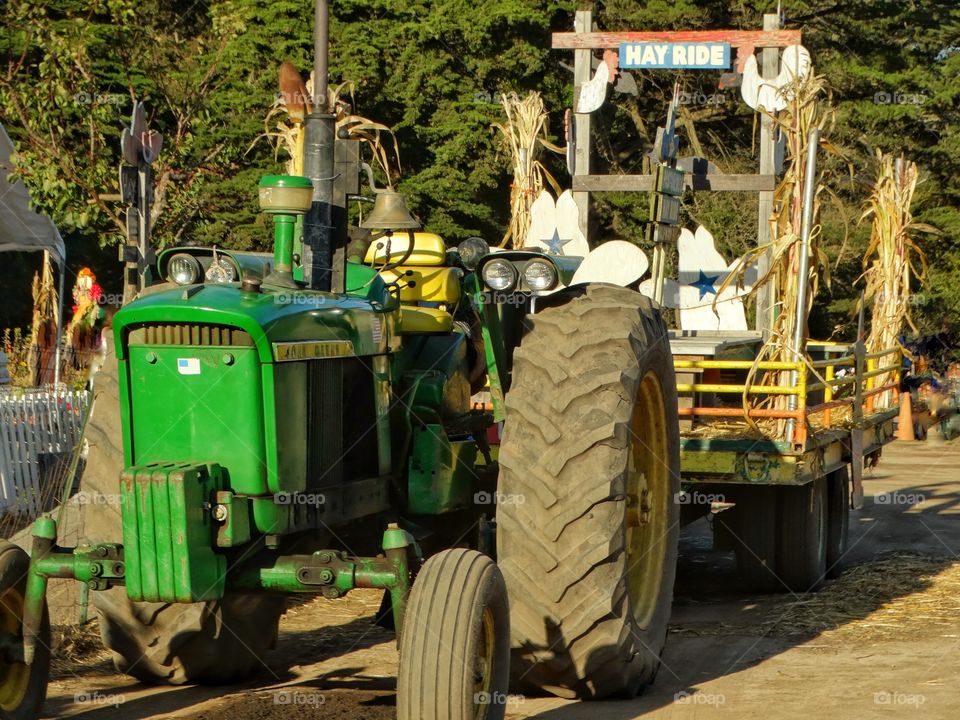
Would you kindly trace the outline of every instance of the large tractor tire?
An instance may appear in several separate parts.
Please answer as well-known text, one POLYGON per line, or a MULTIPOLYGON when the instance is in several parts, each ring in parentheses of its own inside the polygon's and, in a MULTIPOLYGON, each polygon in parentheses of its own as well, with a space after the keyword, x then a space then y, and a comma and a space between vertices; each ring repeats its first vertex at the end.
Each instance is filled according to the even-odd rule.
MULTIPOLYGON (((104 644, 112 653, 116 669, 144 681, 163 684, 181 684, 195 682, 225 683, 246 678, 264 667, 261 657, 275 644, 279 619, 285 606, 282 597, 231 595, 220 600, 194 604, 134 603, 129 600, 123 587, 106 591, 92 593, 93 602, 99 614, 101 635, 104 644)), ((119 495, 119 479, 123 464, 117 368, 112 333, 107 333, 108 354, 105 363, 93 379, 94 405, 85 435, 90 448, 80 486, 83 511, 83 534, 85 542, 119 542, 122 536, 119 495)))
POLYGON ((30 561, 28 555, 20 548, 6 541, 0 541, 0 634, 6 647, 0 651, 0 720, 34 720, 39 717, 46 695, 51 656, 51 644, 49 615, 45 602, 33 661, 30 665, 9 656, 14 646, 23 639, 23 621, 26 587, 30 561))
POLYGON ((397 697, 397 720, 502 720, 505 714, 509 671, 509 615, 506 591, 501 573, 490 557, 473 550, 449 549, 432 556, 418 574, 409 597, 401 634, 397 697))
POLYGON ((535 687, 569 699, 635 695, 656 676, 670 618, 679 529, 679 436, 675 377, 665 326, 653 301, 629 289, 596 284, 562 306, 546 308, 530 318, 515 357, 500 455, 497 522, 498 559, 511 600, 512 674, 519 689, 535 687))

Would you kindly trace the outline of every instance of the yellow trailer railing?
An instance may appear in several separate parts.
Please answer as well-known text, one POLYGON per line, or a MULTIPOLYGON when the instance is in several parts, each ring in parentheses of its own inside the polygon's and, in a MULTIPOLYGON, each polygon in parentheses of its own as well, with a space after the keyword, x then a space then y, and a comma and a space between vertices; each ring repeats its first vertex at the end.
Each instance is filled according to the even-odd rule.
POLYGON ((822 360, 776 361, 675 359, 674 366, 677 371, 735 370, 770 372, 780 372, 782 377, 796 377, 793 385, 755 383, 739 384, 706 382, 677 383, 678 393, 704 393, 749 396, 749 407, 711 407, 697 406, 678 409, 679 417, 692 418, 740 417, 793 420, 790 441, 800 445, 805 443, 811 418, 817 415, 822 428, 834 427, 834 410, 850 405, 854 424, 860 424, 866 415, 894 407, 898 399, 901 351, 899 347, 888 348, 874 353, 866 353, 855 346, 853 351, 831 350, 829 344, 823 343, 824 352, 829 356, 822 360), (789 407, 759 407, 758 403, 773 396, 783 396, 794 398, 789 407), (808 399, 811 394, 823 390, 823 401, 809 406, 808 399), (837 393, 848 386, 852 386, 853 394, 836 398, 837 393), (838 375, 838 369, 853 371, 838 375), (829 358, 831 352, 843 353, 829 358))

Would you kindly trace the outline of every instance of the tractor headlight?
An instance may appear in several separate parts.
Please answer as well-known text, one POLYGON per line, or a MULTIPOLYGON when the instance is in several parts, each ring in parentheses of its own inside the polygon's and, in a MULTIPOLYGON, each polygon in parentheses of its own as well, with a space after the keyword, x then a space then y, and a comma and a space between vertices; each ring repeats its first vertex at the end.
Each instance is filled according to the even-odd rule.
POLYGON ((541 291, 548 290, 554 287, 557 281, 557 272, 551 263, 538 260, 529 263, 524 270, 524 278, 527 285, 532 291, 541 291))
POLYGON ((226 283, 233 282, 236 276, 235 271, 231 264, 223 260, 219 257, 215 255, 214 259, 208 267, 205 274, 205 281, 212 283, 226 283))
POLYGON ((482 276, 485 283, 493 290, 502 292, 512 290, 516 285, 518 277, 517 272, 512 263, 505 260, 496 259, 491 261, 485 265, 482 271, 482 276))
POLYGON ((169 261, 167 267, 167 273, 170 280, 180 285, 188 285, 195 284, 199 279, 201 272, 200 264, 197 259, 188 254, 183 253, 179 253, 172 256, 169 261))

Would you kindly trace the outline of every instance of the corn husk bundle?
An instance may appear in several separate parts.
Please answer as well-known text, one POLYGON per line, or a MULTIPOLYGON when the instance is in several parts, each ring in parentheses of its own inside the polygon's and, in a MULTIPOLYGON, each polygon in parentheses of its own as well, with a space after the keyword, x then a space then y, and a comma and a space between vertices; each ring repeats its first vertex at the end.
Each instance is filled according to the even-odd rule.
MULTIPOLYGON (((876 181, 864 207, 860 222, 871 221, 871 238, 863 260, 864 300, 873 303, 870 331, 866 340, 867 352, 878 352, 898 345, 900 335, 906 324, 916 331, 911 318, 912 279, 923 282, 926 274, 926 256, 911 236, 912 231, 936 233, 937 229, 927 225, 913 222, 910 207, 918 180, 918 169, 914 162, 884 154, 878 149, 876 153, 878 171, 876 181)), ((880 385, 887 383, 887 378, 881 375, 875 382, 880 385)))
MULTIPOLYGON (((31 288, 33 303, 33 308, 30 339, 32 347, 38 347, 42 350, 55 345, 56 329, 59 323, 59 301, 54 280, 52 259, 48 251, 44 251, 41 271, 34 275, 31 288)), ((29 369, 32 377, 37 378, 37 365, 42 363, 43 358, 40 352, 30 351, 29 356, 29 369)))
POLYGON ((511 161, 513 180, 511 187, 511 217, 507 231, 500 243, 501 247, 524 248, 531 221, 530 208, 548 182, 558 196, 561 192, 560 186, 539 159, 541 151, 545 148, 559 153, 563 150, 545 139, 547 115, 541 95, 535 91, 521 99, 516 93, 503 94, 501 101, 507 121, 493 125, 502 133, 511 161))
MULTIPOLYGON (((393 183, 401 171, 398 144, 391 128, 352 112, 354 83, 348 81, 328 89, 328 106, 333 109, 338 135, 345 130, 350 138, 360 140, 369 148, 374 161, 383 173, 388 188, 393 189, 393 183)), ((273 142, 277 156, 283 149, 288 156, 286 172, 291 175, 302 175, 303 147, 302 119, 304 110, 288 103, 286 95, 282 93, 277 96, 266 117, 264 132, 251 144, 251 148, 263 137, 273 142)), ((305 94, 311 97, 313 92, 313 74, 305 84, 305 94)))
MULTIPOLYGON (((741 283, 746 270, 762 256, 769 253, 769 269, 754 285, 749 295, 772 283, 775 289, 776 316, 770 341, 759 351, 756 363, 771 361, 791 362, 805 358, 806 324, 810 308, 821 283, 829 285, 829 264, 821 245, 820 207, 823 193, 829 192, 821 169, 814 178, 806 178, 806 160, 810 130, 820 129, 820 148, 839 155, 837 149, 824 138, 832 127, 834 115, 824 77, 809 73, 796 79, 782 90, 789 99, 786 109, 774 117, 775 124, 786 139, 786 167, 783 179, 774 192, 774 208, 770 218, 771 242, 745 254, 721 288, 734 281, 741 283), (809 245, 808 277, 799 278, 804 191, 808 182, 815 182, 813 215, 809 245), (798 293, 802 283, 806 285, 806 306, 797 312, 798 293), (794 347, 797 324, 801 324, 801 347, 794 347)), ((756 366, 749 374, 747 384, 790 386, 794 383, 789 371, 768 372, 757 375, 756 366)), ((787 407, 788 397, 774 396, 763 401, 763 406, 781 409, 787 407)), ((744 393, 742 400, 745 413, 751 405, 750 396, 744 393)), ((761 430, 752 418, 745 419, 754 431, 761 430)), ((776 435, 782 435, 784 421, 778 421, 776 435)))

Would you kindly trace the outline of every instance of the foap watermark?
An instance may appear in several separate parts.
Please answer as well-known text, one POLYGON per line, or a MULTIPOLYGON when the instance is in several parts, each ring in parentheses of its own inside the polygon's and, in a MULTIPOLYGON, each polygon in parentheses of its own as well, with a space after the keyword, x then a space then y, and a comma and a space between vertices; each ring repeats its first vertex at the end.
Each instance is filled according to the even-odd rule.
POLYGON ((691 692, 685 691, 680 691, 674 694, 674 700, 675 704, 694 705, 721 706, 725 704, 725 697, 723 694, 709 693, 705 693, 698 691, 691 692))
POLYGON ((725 495, 715 493, 705 493, 698 491, 681 491, 674 494, 674 503, 681 505, 711 505, 715 503, 726 503, 725 495))
POLYGON ((873 99, 874 103, 880 105, 921 105, 926 102, 927 96, 921 93, 902 93, 898 91, 891 92, 881 91, 874 94, 873 99))
POLYGON ((513 695, 497 691, 482 691, 474 694, 474 703, 478 705, 493 706, 505 706, 509 704, 514 705, 523 703, 526 698, 522 695, 513 695))
POLYGON ((106 494, 98 492, 79 491, 75 496, 77 504, 87 506, 118 506, 123 504, 124 500, 123 495, 119 494, 106 494))
POLYGON ((680 92, 678 96, 678 102, 680 105, 695 106, 717 106, 726 104, 729 98, 725 93, 714 93, 706 94, 702 92, 680 92))
POLYGON ((498 305, 521 306, 528 302, 528 297, 521 293, 493 291, 484 291, 481 296, 481 302, 485 305, 498 305))
POLYGON ((918 493, 905 493, 896 491, 885 493, 874 495, 874 503, 878 505, 906 505, 911 506, 924 503, 926 499, 925 495, 918 493))
POLYGON ((499 505, 522 505, 525 501, 525 496, 521 494, 509 494, 497 492, 492 493, 484 491, 480 491, 474 494, 474 503, 478 505, 488 505, 492 503, 499 505))
POLYGON ((274 294, 274 303, 282 305, 317 305, 324 304, 325 298, 317 295, 303 292, 291 291, 282 291, 274 294))
POLYGON ((273 700, 275 705, 308 706, 320 706, 325 704, 325 696, 319 693, 298 691, 294 690, 286 690, 273 692, 273 700))
POLYGON ((321 493, 280 492, 274 494, 274 503, 278 505, 297 505, 320 506, 325 504, 325 496, 321 493))
POLYGON ((71 97, 76 104, 83 105, 113 105, 118 106, 126 104, 129 100, 129 96, 123 94, 111 93, 99 94, 101 93, 77 92, 71 97))
POLYGON ((890 297, 881 292, 874 297, 874 305, 878 306, 889 305, 903 305, 921 307, 927 305, 929 301, 926 295, 922 293, 915 293, 905 297, 896 298, 890 297))
POLYGON ((87 705, 109 706, 118 707, 127 701, 123 694, 105 693, 98 691, 88 691, 84 692, 78 692, 74 694, 74 704, 87 705))
POLYGON ((926 702, 925 696, 921 694, 896 692, 882 691, 873 693, 874 703, 878 705, 888 705, 905 706, 918 708, 926 702))
POLYGON ((473 98, 474 102, 478 104, 497 105, 501 104, 506 95, 499 92, 495 92, 491 93, 486 91, 479 91, 474 94, 473 98))

